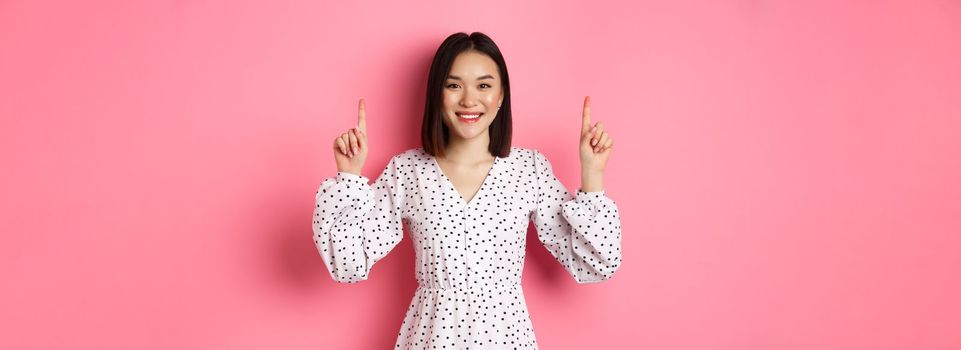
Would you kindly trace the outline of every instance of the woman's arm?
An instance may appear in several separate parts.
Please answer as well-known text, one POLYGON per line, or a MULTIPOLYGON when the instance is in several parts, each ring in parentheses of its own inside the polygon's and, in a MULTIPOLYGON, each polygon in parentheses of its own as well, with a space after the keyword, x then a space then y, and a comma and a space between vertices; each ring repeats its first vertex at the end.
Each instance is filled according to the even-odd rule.
POLYGON ((347 172, 338 172, 336 177, 324 180, 316 193, 313 221, 314 242, 329 272, 335 281, 343 283, 353 283, 366 280, 373 265, 389 253, 403 239, 403 226, 402 222, 406 184, 398 163, 398 158, 394 156, 372 186, 368 184, 368 178, 347 172))
POLYGON ((621 264, 621 228, 617 204, 602 191, 586 191, 579 189, 573 197, 554 174, 551 164, 542 153, 534 151, 534 161, 537 183, 536 207, 530 214, 537 230, 538 238, 561 265, 567 270, 577 283, 589 283, 600 282, 611 278, 621 264))

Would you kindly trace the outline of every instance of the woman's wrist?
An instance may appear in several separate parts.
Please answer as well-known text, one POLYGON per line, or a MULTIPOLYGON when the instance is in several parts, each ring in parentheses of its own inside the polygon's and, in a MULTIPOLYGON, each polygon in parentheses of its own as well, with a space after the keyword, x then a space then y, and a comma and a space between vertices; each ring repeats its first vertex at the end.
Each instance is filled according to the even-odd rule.
POLYGON ((603 190, 603 172, 599 172, 582 170, 581 179, 581 190, 585 192, 595 192, 603 190))
POLYGON ((342 169, 338 168, 337 171, 338 172, 342 172, 351 174, 359 176, 361 176, 361 169, 342 169))

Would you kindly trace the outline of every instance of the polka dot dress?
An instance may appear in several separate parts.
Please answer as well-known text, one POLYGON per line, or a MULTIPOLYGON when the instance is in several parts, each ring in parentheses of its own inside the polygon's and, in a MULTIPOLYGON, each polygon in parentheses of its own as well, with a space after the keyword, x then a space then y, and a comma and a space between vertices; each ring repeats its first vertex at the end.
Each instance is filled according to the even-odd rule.
POLYGON ((534 222, 539 240, 578 284, 600 282, 611 278, 621 264, 621 229, 617 206, 603 191, 589 192, 577 191, 573 197, 555 175, 547 158, 537 150, 512 147, 509 157, 497 157, 477 194, 466 203, 433 157, 420 148, 407 150, 393 157, 373 184, 368 184, 368 178, 343 172, 324 180, 317 191, 313 223, 314 241, 332 278, 340 283, 355 283, 367 279, 373 265, 388 254, 404 237, 403 223, 407 223, 415 254, 417 288, 398 333, 395 349, 534 349, 538 347, 520 283, 525 256, 526 234, 530 220, 534 222))

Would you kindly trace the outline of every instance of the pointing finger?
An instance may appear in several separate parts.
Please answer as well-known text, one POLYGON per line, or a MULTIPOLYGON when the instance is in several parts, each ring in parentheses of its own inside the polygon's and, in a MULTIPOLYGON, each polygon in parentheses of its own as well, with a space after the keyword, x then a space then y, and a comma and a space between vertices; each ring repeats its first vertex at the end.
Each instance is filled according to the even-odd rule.
POLYGON ((366 131, 366 110, 365 101, 362 97, 359 101, 358 112, 358 123, 357 125, 360 130, 366 131))
POLYGON ((590 107, 590 97, 586 95, 583 106, 582 123, 582 133, 586 132, 590 129, 591 125, 590 107))

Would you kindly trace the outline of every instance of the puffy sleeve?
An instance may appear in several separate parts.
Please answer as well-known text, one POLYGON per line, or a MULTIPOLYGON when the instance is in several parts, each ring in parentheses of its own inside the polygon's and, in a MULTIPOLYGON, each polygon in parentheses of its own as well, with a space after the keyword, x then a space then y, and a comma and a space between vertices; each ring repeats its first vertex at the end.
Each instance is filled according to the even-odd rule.
POLYGON ((368 184, 368 177, 338 171, 337 176, 323 180, 316 193, 313 220, 313 234, 315 245, 333 279, 341 283, 356 283, 367 279, 372 266, 390 252, 403 239, 403 213, 405 193, 405 185, 402 172, 399 168, 398 159, 394 156, 372 186, 368 184))
POLYGON ((537 196, 536 207, 530 212, 531 219, 535 224, 538 238, 555 258, 569 273, 577 283, 595 283, 610 279, 621 264, 621 229, 619 215, 616 203, 605 195, 604 191, 585 192, 578 188, 575 196, 571 195, 566 188, 553 173, 552 165, 544 155, 534 150, 534 164, 537 182, 536 189, 537 196))

